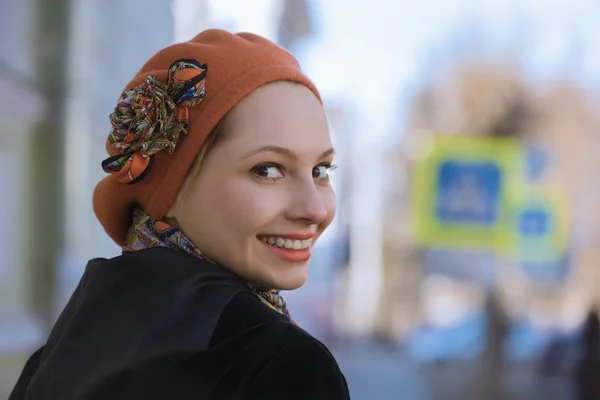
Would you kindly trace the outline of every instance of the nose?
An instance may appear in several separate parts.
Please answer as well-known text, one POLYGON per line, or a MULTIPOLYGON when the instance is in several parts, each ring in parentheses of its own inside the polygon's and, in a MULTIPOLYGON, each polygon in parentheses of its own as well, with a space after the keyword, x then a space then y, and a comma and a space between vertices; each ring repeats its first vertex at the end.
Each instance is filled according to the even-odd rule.
POLYGON ((288 213, 288 218, 295 221, 300 221, 310 225, 319 225, 327 218, 329 210, 327 206, 325 189, 318 187, 318 185, 311 179, 301 184, 297 184, 291 194, 291 198, 289 202, 288 213))

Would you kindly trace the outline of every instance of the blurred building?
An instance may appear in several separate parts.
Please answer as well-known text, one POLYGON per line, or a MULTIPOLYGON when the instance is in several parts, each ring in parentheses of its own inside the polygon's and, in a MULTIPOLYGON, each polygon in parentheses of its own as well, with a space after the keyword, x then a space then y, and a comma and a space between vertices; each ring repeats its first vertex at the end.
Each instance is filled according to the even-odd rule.
POLYGON ((123 2, 112 0, 45 1, 44 0, 2 1, 0 16, 0 183, 0 216, 5 224, 0 237, 0 397, 4 398, 14 383, 24 357, 44 340, 49 326, 70 295, 90 258, 115 255, 120 250, 108 238, 93 216, 91 197, 94 185, 104 174, 100 165, 105 156, 104 143, 110 127, 108 116, 125 85, 148 58, 159 49, 173 43, 174 21, 171 2, 160 0, 138 0, 123 2))
MULTIPOLYGON (((34 130, 49 109, 48 101, 36 76, 36 41, 34 12, 36 5, 35 0, 26 0, 21 2, 5 1, 1 3, 0 24, 0 217, 5 225, 0 234, 0 372, 2 371, 2 355, 12 351, 26 349, 39 338, 39 330, 34 321, 27 317, 26 311, 29 300, 27 290, 29 281, 25 266, 25 254, 29 242, 26 227, 27 221, 22 218, 28 211, 28 189, 26 184, 32 172, 30 164, 29 151, 35 138, 34 130)), ((0 374, 0 397, 3 393, 4 377, 0 374)))

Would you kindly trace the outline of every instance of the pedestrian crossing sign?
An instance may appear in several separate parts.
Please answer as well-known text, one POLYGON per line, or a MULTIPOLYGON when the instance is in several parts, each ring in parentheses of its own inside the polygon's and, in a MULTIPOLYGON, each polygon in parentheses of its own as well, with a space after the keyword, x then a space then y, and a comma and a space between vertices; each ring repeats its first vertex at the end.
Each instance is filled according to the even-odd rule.
POLYGON ((517 195, 523 179, 524 159, 520 145, 514 139, 478 136, 434 135, 418 152, 413 168, 411 194, 412 218, 412 226, 415 238, 418 244, 430 247, 465 248, 484 250, 497 250, 505 248, 510 242, 509 218, 511 199, 517 195))

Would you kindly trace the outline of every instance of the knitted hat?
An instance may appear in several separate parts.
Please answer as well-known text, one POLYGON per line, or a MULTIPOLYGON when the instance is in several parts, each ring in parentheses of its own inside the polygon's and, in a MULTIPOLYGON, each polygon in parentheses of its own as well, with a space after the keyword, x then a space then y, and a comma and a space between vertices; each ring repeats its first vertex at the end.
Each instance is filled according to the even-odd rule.
POLYGON ((125 88, 115 110, 110 116, 112 127, 106 146, 110 157, 103 162, 104 170, 111 174, 97 184, 93 197, 94 212, 108 234, 119 245, 123 245, 132 220, 134 208, 138 207, 157 220, 162 219, 171 206, 206 138, 218 123, 236 104, 255 89, 269 82, 288 80, 307 86, 320 101, 319 92, 302 72, 298 63, 289 52, 265 39, 249 33, 232 34, 222 30, 213 29, 202 32, 190 41, 169 46, 152 57, 125 88))

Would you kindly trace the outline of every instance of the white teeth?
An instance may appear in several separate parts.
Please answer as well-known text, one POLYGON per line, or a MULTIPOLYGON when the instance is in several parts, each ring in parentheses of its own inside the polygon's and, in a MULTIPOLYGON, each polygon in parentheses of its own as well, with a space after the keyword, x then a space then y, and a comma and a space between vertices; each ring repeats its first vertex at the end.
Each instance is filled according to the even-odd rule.
POLYGON ((259 239, 263 242, 281 248, 297 250, 305 249, 309 247, 311 243, 311 240, 298 240, 286 239, 279 237, 260 237, 259 239))

